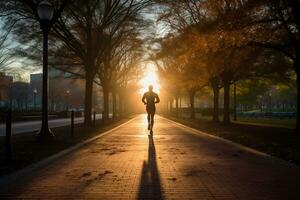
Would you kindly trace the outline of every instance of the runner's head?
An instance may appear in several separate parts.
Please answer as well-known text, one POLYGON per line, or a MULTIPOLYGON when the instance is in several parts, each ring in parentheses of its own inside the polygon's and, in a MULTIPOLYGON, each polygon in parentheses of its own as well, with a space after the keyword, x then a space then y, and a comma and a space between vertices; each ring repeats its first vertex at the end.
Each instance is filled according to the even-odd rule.
POLYGON ((149 91, 153 91, 153 86, 151 85, 148 86, 149 91))

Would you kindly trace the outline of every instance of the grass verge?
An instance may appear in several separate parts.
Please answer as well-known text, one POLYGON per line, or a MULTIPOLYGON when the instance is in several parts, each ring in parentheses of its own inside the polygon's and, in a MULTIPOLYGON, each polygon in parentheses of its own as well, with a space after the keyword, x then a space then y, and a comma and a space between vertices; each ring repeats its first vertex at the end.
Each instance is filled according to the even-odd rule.
POLYGON ((175 118, 176 117, 164 116, 170 119, 188 126, 210 134, 218 136, 232 141, 252 148, 266 153, 273 156, 278 157, 292 163, 300 164, 300 134, 295 133, 293 129, 281 127, 274 127, 258 125, 247 124, 243 124, 242 122, 237 123, 233 123, 229 125, 224 125, 221 123, 215 123, 211 121, 207 120, 199 119, 175 118))
POLYGON ((263 118, 238 118, 237 124, 238 123, 244 123, 255 124, 265 126, 270 126, 281 127, 293 129, 296 127, 296 120, 295 118, 287 119, 281 119, 263 118))
POLYGON ((120 119, 116 120, 112 120, 105 123, 99 120, 96 124, 96 128, 87 128, 82 125, 84 124, 75 125, 75 129, 74 138, 71 137, 70 132, 70 126, 56 128, 52 129, 55 135, 55 139, 48 143, 42 143, 38 142, 36 136, 36 132, 27 133, 23 134, 13 135, 12 142, 12 153, 13 159, 10 163, 5 160, 5 137, 0 137, 0 176, 7 175, 17 170, 19 170, 29 165, 37 162, 41 160, 57 153, 70 147, 86 140, 100 134, 117 126, 127 121, 133 117, 127 117, 120 119))

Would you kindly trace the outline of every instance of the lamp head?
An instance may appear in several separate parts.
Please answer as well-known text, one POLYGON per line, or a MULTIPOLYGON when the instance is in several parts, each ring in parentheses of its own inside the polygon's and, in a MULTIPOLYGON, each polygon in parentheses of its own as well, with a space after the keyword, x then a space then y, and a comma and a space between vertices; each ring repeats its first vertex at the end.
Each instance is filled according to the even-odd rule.
POLYGON ((52 5, 49 1, 45 0, 44 0, 40 2, 37 7, 38 17, 39 15, 40 20, 49 22, 50 21, 52 20, 54 12, 54 9, 52 5))

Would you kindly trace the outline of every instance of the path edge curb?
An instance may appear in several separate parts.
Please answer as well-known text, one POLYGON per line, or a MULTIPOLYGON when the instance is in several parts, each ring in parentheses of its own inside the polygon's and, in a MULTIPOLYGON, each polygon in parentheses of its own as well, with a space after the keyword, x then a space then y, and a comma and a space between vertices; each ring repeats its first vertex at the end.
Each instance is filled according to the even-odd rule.
POLYGON ((8 175, 6 175, 0 178, 0 188, 2 188, 7 187, 7 186, 15 181, 20 180, 26 177, 36 171, 45 167, 53 162, 58 160, 78 149, 110 133, 124 126, 132 121, 138 117, 139 116, 136 116, 126 122, 123 123, 117 126, 98 135, 84 141, 68 148, 48 157, 30 165, 20 170, 8 175))

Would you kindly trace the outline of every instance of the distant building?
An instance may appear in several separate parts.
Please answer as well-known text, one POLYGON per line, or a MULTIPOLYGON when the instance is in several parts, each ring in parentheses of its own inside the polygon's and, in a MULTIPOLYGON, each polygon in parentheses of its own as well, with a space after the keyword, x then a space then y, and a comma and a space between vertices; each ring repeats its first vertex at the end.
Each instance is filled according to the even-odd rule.
POLYGON ((30 83, 33 84, 41 84, 42 82, 42 73, 37 73, 39 74, 31 74, 30 77, 30 83))
POLYGON ((8 105, 9 105, 11 99, 10 94, 10 90, 12 86, 13 81, 13 77, 12 76, 8 76, 3 73, 0 73, 0 107, 4 107, 8 105))
MULTIPOLYGON (((49 89, 48 93, 49 97, 49 111, 63 111, 69 109, 83 109, 84 99, 84 80, 80 79, 73 79, 71 74, 60 71, 54 68, 50 67, 49 70, 49 89)), ((43 76, 42 72, 37 74, 30 74, 30 90, 29 92, 31 97, 30 103, 30 107, 33 108, 40 109, 42 104, 42 80, 43 76)))
POLYGON ((13 108, 17 109, 18 110, 28 110, 30 105, 30 84, 26 82, 23 82, 20 81, 12 83, 11 92, 12 104, 13 108))

